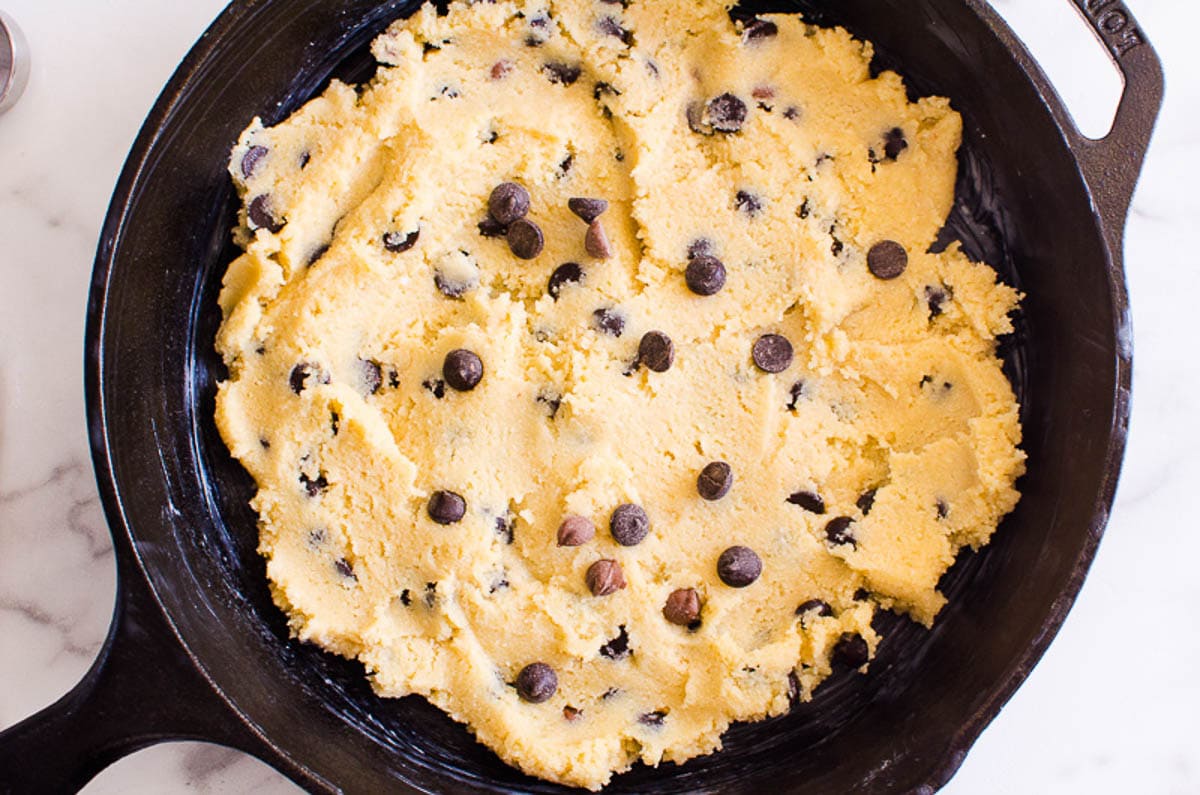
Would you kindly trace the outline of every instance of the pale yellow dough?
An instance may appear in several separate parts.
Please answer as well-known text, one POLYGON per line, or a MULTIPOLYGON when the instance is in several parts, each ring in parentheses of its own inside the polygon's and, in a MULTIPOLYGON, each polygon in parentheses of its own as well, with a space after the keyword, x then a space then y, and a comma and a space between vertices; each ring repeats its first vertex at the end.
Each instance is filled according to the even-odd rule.
POLYGON ((217 423, 231 451, 257 480, 261 545, 274 595, 297 637, 360 661, 381 695, 421 694, 467 725, 505 760, 538 777, 596 789, 635 762, 680 761, 718 749, 728 724, 787 712, 791 671, 805 700, 830 671, 831 648, 844 633, 860 633, 874 650, 873 613, 887 607, 929 626, 945 602, 936 585, 963 545, 982 546, 1019 497, 1013 483, 1023 470, 1017 403, 995 352, 1019 296, 956 248, 926 254, 952 205, 961 122, 945 98, 909 103, 897 74, 869 78, 870 44, 777 15, 778 35, 748 42, 721 2, 658 0, 621 5, 589 0, 455 4, 445 17, 428 8, 395 25, 373 45, 382 68, 362 90, 337 83, 275 128, 251 123, 232 154, 231 173, 247 205, 262 195, 282 230, 254 229, 244 210, 236 239, 246 250, 225 275, 218 346, 230 369, 217 398, 217 423), (527 187, 546 250, 528 263, 477 230, 493 187, 508 179, 527 187), (728 91, 750 108, 741 133, 700 135, 688 128, 687 108, 728 91), (707 299, 688 292, 683 276, 688 246, 708 238, 730 272, 725 290, 707 299), (608 198, 604 223, 616 256, 598 261, 584 252, 585 224, 566 209, 572 196, 608 198), (474 392, 432 392, 446 353, 458 347, 479 353, 486 375, 474 392), (762 578, 745 589, 728 588, 715 575, 718 555, 734 543, 754 548, 764 563, 762 578), (652 522, 649 538, 636 547, 618 547, 606 529, 612 509, 625 501, 644 505, 652 522), (766 331, 787 335, 797 352, 790 370, 771 376, 753 366, 750 346, 766 331), (678 357, 666 374, 631 369, 641 335, 654 328, 672 336, 678 357), (557 670, 558 692, 544 704, 525 703, 511 685, 522 667, 538 660, 557 670), (906 273, 889 282, 868 273, 865 252, 883 238, 901 242, 910 254, 906 273), (661 611, 670 591, 691 587, 701 593, 703 623, 695 632, 666 622, 661 611), (583 572, 601 557, 619 560, 629 585, 611 596, 591 596, 583 572), (713 459, 731 463, 735 485, 720 502, 697 497, 696 474, 713 459), (466 498, 466 518, 448 527, 430 521, 426 500, 441 488, 466 498), (568 513, 592 518, 597 538, 578 549, 556 547, 555 531, 568 513), (581 264, 586 277, 553 300, 546 292, 552 270, 569 260, 581 264), (623 336, 600 335, 591 320, 598 308, 615 308, 627 318, 623 336), (828 544, 825 523, 851 516, 858 546, 828 544), (546 61, 580 66, 582 75, 570 86, 546 79, 546 61), (829 511, 819 516, 785 500, 803 489, 821 494, 829 511), (899 127, 910 145, 893 161, 882 157, 885 131, 899 127), (392 254, 381 236, 420 229, 414 248, 392 254), (625 627, 632 654, 609 660, 598 652, 625 627), (815 597, 830 604, 833 616, 797 619, 796 606, 815 597), (455 300, 438 292, 436 274, 474 288, 455 300), (630 31, 631 46, 603 31, 602 16, 630 31), (736 205, 739 190, 761 199, 754 218, 736 205), (940 316, 931 316, 927 287, 947 294, 940 316), (298 395, 290 382, 300 363, 313 367, 298 395), (242 164, 255 145, 267 149, 247 176, 242 164), (872 488, 878 491, 867 517, 855 503, 872 488), (659 726, 638 720, 652 711, 665 714, 659 726))

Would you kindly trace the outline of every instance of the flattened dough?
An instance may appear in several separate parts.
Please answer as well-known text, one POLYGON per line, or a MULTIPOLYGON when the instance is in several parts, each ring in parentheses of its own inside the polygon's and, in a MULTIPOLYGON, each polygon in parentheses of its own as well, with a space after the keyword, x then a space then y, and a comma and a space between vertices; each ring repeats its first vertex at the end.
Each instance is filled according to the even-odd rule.
POLYGON ((513 765, 547 779, 596 789, 635 762, 680 761, 716 750, 729 723, 783 713, 829 676, 839 639, 860 637, 875 650, 874 611, 893 608, 928 626, 945 602, 936 585, 963 545, 982 546, 1019 497, 1013 485, 1023 469, 1017 403, 995 352, 1019 296, 955 247, 927 254, 952 205, 961 120, 944 98, 908 102, 898 75, 869 76, 870 45, 782 14, 746 30, 718 1, 455 3, 445 17, 426 7, 375 42, 380 72, 361 90, 338 83, 274 128, 252 123, 232 153, 231 172, 245 203, 235 237, 246 252, 229 267, 220 300, 225 317, 217 342, 230 371, 218 394, 217 423, 231 451, 257 480, 261 546, 274 595, 297 637, 362 662, 381 695, 425 695, 513 765), (515 258, 503 238, 481 235, 490 191, 507 180, 526 187, 546 246, 532 261, 515 258), (689 252, 702 239, 728 270, 724 289, 708 298, 690 292, 683 278, 689 252), (566 207, 569 197, 604 197, 611 259, 588 256, 584 223, 566 207), (743 589, 721 583, 715 562, 732 545, 751 547, 763 562, 762 576, 743 589), (481 384, 465 393, 444 384, 442 361, 455 348, 477 352, 485 367, 481 384), (650 534, 636 547, 616 544, 607 527, 615 506, 641 504, 650 518, 650 534), (771 375, 754 366, 750 348, 763 333, 785 335, 796 353, 787 370, 771 375), (557 674, 557 692, 541 704, 521 700, 513 682, 531 662, 546 662, 557 674), (677 355, 666 373, 635 366, 640 338, 653 329, 670 335, 677 355), (907 268, 897 279, 879 280, 867 268, 867 251, 884 239, 908 250, 907 268), (692 587, 703 605, 698 628, 673 625, 662 614, 669 593, 692 587), (712 460, 730 463, 734 486, 721 500, 700 499, 696 475, 712 460), (601 558, 619 562, 627 586, 607 596, 592 596, 584 573, 601 558), (427 502, 440 489, 463 496, 466 516, 446 526, 430 520, 427 502), (568 514, 590 518, 598 531, 584 546, 558 547, 555 532, 568 514), (549 276, 563 263, 578 263, 583 277, 548 295, 549 276), (729 93, 745 105, 745 119, 729 121, 711 101, 729 93), (831 543, 826 525, 846 516, 853 543, 831 543), (619 337, 598 327, 597 309, 624 321, 619 337), (796 607, 816 598, 830 607, 797 617, 796 607))

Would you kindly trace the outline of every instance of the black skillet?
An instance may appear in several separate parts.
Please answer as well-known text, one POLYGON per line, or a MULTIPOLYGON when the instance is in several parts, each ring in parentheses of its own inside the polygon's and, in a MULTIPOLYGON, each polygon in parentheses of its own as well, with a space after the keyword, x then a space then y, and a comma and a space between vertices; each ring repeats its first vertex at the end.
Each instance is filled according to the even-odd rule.
MULTIPOLYGON (((562 792, 505 766, 462 728, 420 699, 380 700, 372 694, 359 666, 289 640, 283 617, 269 599, 249 500, 253 484, 227 454, 211 422, 214 388, 223 371, 213 349, 219 279, 235 253, 228 244, 236 200, 223 166, 232 143, 251 116, 278 122, 335 76, 358 81, 372 73, 366 45, 389 21, 418 5, 410 0, 238 0, 223 13, 185 59, 148 118, 118 184, 101 239, 89 305, 86 382, 91 440, 99 487, 111 526, 119 573, 116 615, 105 647, 82 683, 50 708, 0 734, 0 789, 9 793, 74 791, 115 759, 154 742, 203 739, 248 751, 315 792, 562 792)), ((1108 517, 1126 438, 1130 396, 1131 336, 1122 264, 1124 218, 1162 98, 1162 67, 1126 7, 1115 0, 1072 0, 1109 49, 1127 81, 1113 131, 1100 142, 1082 137, 1031 56, 982 0, 800 0, 747 3, 749 10, 804 10, 814 22, 842 25, 879 46, 878 65, 900 70, 916 92, 948 95, 967 121, 958 202, 947 231, 1028 294, 1016 333, 1003 346, 1009 374, 1022 400, 1029 465, 1020 506, 981 555, 965 555, 941 583, 951 600, 932 632, 886 616, 887 638, 868 676, 841 676, 787 717, 730 730, 723 751, 679 766, 639 767, 613 781, 610 792, 933 792, 953 775, 973 742, 1037 662, 1064 619, 1088 569, 1108 517)))

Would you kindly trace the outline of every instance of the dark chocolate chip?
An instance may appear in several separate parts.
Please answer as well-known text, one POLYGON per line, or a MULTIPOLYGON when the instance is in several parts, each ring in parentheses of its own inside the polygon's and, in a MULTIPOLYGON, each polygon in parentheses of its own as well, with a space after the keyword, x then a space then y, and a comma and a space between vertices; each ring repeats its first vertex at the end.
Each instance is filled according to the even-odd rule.
POLYGON ((328 489, 329 483, 324 473, 320 473, 315 479, 310 478, 303 472, 299 475, 299 479, 309 497, 316 497, 328 489))
POLYGON ((811 615, 822 617, 828 617, 834 615, 830 605, 822 600, 818 599, 811 599, 797 606, 795 613, 796 616, 804 619, 811 615))
POLYGON ((494 594, 499 591, 510 587, 510 583, 506 578, 502 578, 495 581, 489 586, 488 594, 494 594))
POLYGON ((590 519, 577 515, 567 516, 561 524, 557 532, 557 544, 561 547, 579 547, 589 542, 595 537, 595 527, 590 519))
POLYGON ((553 61, 543 64, 542 71, 552 83, 568 86, 573 84, 578 80, 582 73, 582 68, 578 65, 567 64, 559 61, 553 61))
POLYGON ((660 331, 651 331, 644 335, 639 343, 638 356, 638 362, 654 372, 663 373, 669 370, 674 363, 675 355, 675 348, 673 342, 668 335, 660 331))
POLYGON ((699 620, 701 609, 701 604, 698 592, 694 589, 689 588, 674 590, 668 597, 663 608, 663 614, 668 622, 681 626, 689 626, 699 620))
MULTIPOLYGON (((611 699, 621 694, 622 692, 620 688, 616 687, 610 687, 600 696, 601 700, 606 701, 611 699)), ((603 655, 603 649, 601 651, 603 655)))
POLYGON ((271 446, 270 442, 265 438, 260 438, 260 443, 261 447, 265 450, 269 450, 271 446))
POLYGON ((476 281, 462 281, 450 278, 444 275, 440 272, 436 272, 434 276, 434 284, 440 293, 449 298, 457 299, 461 297, 475 286, 476 281))
POLYGON ((331 413, 331 429, 332 435, 336 437, 338 435, 340 428, 340 416, 336 411, 331 413))
POLYGON ((510 545, 514 542, 515 536, 515 517, 506 514, 506 515, 497 516, 495 523, 495 529, 498 536, 503 540, 506 545, 510 545))
POLYGON ((894 241, 887 240, 876 244, 868 251, 868 268, 875 277, 882 280, 892 280, 903 274, 908 264, 908 254, 902 245, 894 241))
POLYGON ((712 241, 706 238, 697 238, 690 243, 687 252, 687 257, 689 261, 701 256, 715 256, 715 246, 712 241))
POLYGON ((597 28, 602 34, 614 37, 619 39, 627 46, 632 46, 634 42, 634 37, 631 31, 624 28, 616 18, 609 16, 604 16, 597 22, 597 28))
POLYGON ((301 153, 299 160, 299 167, 301 170, 305 169, 311 160, 311 152, 305 151, 301 153))
POLYGON ((427 607, 432 608, 435 606, 437 599, 437 582, 428 582, 425 584, 424 595, 424 601, 427 607))
POLYGON ((599 259, 610 259, 614 254, 601 220, 597 219, 590 223, 585 236, 585 249, 590 256, 599 259))
POLYGON ((558 168, 557 178, 561 179, 566 177, 573 167, 575 156, 573 153, 568 153, 564 159, 559 163, 558 168))
POLYGON ((562 401, 562 395, 556 391, 546 389, 540 392, 535 398, 537 402, 545 406, 548 415, 551 419, 555 418, 561 407, 562 401))
POLYGON ((639 715, 638 720, 640 724, 652 727, 660 727, 665 723, 666 714, 664 711, 658 710, 639 715))
POLYGON ((466 503, 463 497, 455 493, 447 491, 435 491, 431 496, 428 503, 427 510, 431 519, 438 524, 445 525, 455 524, 464 518, 466 510, 466 503))
POLYGON ((445 394, 445 381, 441 379, 427 379, 421 384, 424 388, 433 394, 435 398, 440 399, 444 398, 445 394))
POLYGON ((811 215, 810 200, 806 197, 797 209, 796 214, 799 219, 806 219, 811 215))
POLYGON ((443 376, 447 384, 452 388, 461 392, 471 391, 480 383, 484 374, 484 366, 479 356, 473 352, 463 349, 457 349, 449 353, 445 358, 443 366, 443 376))
POLYGON ((942 499, 939 498, 936 502, 936 512, 938 519, 946 519, 950 510, 948 503, 942 499))
POLYGON ((591 593, 595 596, 606 596, 626 587, 626 583, 621 566, 617 561, 610 559, 605 559, 594 562, 588 569, 585 576, 586 583, 591 593))
POLYGON ((801 114, 800 108, 793 106, 789 106, 784 110, 783 115, 784 118, 790 121, 794 121, 800 118, 801 114))
POLYGON ((871 511, 874 505, 877 493, 877 489, 870 489, 862 494, 855 503, 864 516, 868 515, 871 511))
POLYGON ((867 642, 861 635, 847 633, 842 635, 835 645, 832 654, 832 662, 836 665, 856 670, 868 662, 870 654, 867 642))
POLYGON ((581 282, 584 274, 582 267, 578 263, 568 262, 558 267, 552 274, 548 283, 548 292, 554 300, 558 300, 564 286, 581 282))
POLYGON ((804 491, 799 491, 794 493, 787 498, 787 502, 800 507, 807 511, 819 515, 825 514, 826 510, 826 506, 822 497, 814 492, 804 491))
POLYGON ((256 197, 250 203, 247 211, 248 219, 254 229, 264 228, 273 233, 277 233, 282 230, 285 224, 276 218, 272 209, 270 196, 264 194, 256 197))
POLYGON ((719 500, 728 494, 733 484, 733 475, 731 466, 723 461, 715 461, 708 464, 702 469, 697 478, 697 489, 700 496, 707 501, 714 501, 719 500))
POLYGON ((600 308, 593 313, 593 325, 598 332, 617 337, 622 336, 625 326, 625 319, 622 313, 614 308, 600 308))
POLYGON ((901 128, 897 127, 886 132, 884 136, 885 145, 884 148, 885 157, 889 160, 895 161, 900 155, 909 145, 906 139, 904 131, 901 128))
POLYGON ((330 375, 318 365, 310 363, 302 363, 295 366, 289 375, 289 384, 294 393, 299 394, 310 385, 309 378, 316 384, 330 384, 330 375))
POLYGON ((752 357, 755 364, 762 371, 768 373, 782 373, 791 366, 794 356, 794 350, 789 340, 781 335, 775 334, 767 334, 758 338, 752 348, 752 357))
POLYGON ((830 520, 826 525, 825 530, 826 538, 831 544, 838 545, 844 545, 848 544, 853 547, 857 547, 857 542, 853 532, 853 519, 850 517, 842 516, 830 520))
POLYGON ((712 296, 719 292, 725 286, 727 275, 726 268, 720 260, 707 254, 701 254, 692 258, 685 271, 685 279, 688 287, 694 294, 702 296, 712 296))
POLYGON ((929 312, 929 316, 931 320, 943 314, 945 305, 950 299, 951 295, 951 291, 947 288, 943 286, 925 286, 924 293, 929 312))
POLYGON ((491 238, 506 237, 509 228, 505 225, 500 223, 489 216, 479 223, 477 227, 482 236, 491 238))
POLYGON ((590 224, 602 215, 608 209, 609 203, 606 199, 586 198, 572 198, 567 201, 569 210, 586 223, 590 224))
POLYGON ((519 673, 516 682, 516 688, 519 695, 524 701, 531 703, 542 703, 550 699, 557 692, 558 680, 555 671, 548 664, 537 662, 526 666, 519 673))
POLYGON ((330 245, 326 244, 319 247, 309 256, 307 264, 310 267, 316 264, 330 249, 330 245))
POLYGON ((717 563, 717 573, 722 582, 731 587, 738 588, 747 587, 757 580, 761 574, 763 567, 761 559, 752 549, 744 546, 734 546, 725 550, 720 556, 717 563))
POLYGON ((754 18, 746 24, 743 30, 743 35, 746 42, 751 43, 776 36, 778 32, 778 27, 774 22, 757 18, 754 18))
POLYGON ((402 604, 406 607, 411 606, 412 598, 410 589, 403 589, 400 595, 400 600, 402 604))
POLYGON ((363 386, 366 394, 376 394, 382 386, 382 369, 380 364, 373 360, 363 360, 359 359, 359 364, 363 386))
MULTIPOLYGON (((599 653, 604 657, 608 659, 621 659, 631 654, 631 650, 629 644, 629 637, 625 625, 619 626, 619 634, 614 638, 610 640, 602 646, 599 653)), ((610 695, 606 693, 605 695, 606 699, 610 695)))
POLYGON ((419 239, 420 233, 420 228, 410 233, 394 232, 385 233, 382 238, 384 247, 390 252, 395 253, 402 253, 410 250, 415 246, 419 239))
POLYGON ((563 707, 563 718, 570 722, 574 722, 582 715, 582 711, 572 706, 568 705, 563 707))
POLYGON ((853 596, 855 601, 868 601, 871 597, 870 591, 865 588, 857 588, 853 596))
POLYGON ((249 148, 243 157, 241 164, 241 171, 246 179, 251 178, 262 159, 267 155, 269 151, 267 147, 257 145, 249 148))
POLYGON ((739 190, 736 195, 735 200, 735 207, 742 212, 752 217, 758 216, 762 209, 762 200, 757 196, 745 190, 739 190))
POLYGON ((792 708, 796 707, 800 703, 801 691, 800 683, 794 669, 787 675, 788 689, 788 697, 789 703, 792 708))
POLYGON ((530 195, 524 187, 511 182, 505 182, 496 187, 489 196, 488 207, 490 216, 502 224, 508 225, 528 214, 531 204, 530 195))
POLYGON ((730 93, 725 93, 709 101, 706 107, 706 113, 709 123, 714 130, 725 133, 735 133, 741 130, 747 117, 747 106, 741 99, 730 93))
POLYGON ((526 218, 521 218, 509 225, 507 235, 507 239, 510 249, 514 255, 523 260, 530 260, 536 258, 542 251, 544 247, 544 239, 542 231, 535 223, 526 218))
POLYGON ((357 581, 357 576, 354 571, 352 566, 349 561, 344 558, 340 558, 335 561, 335 567, 338 572, 343 578, 357 581))
POLYGON ((635 546, 642 542, 648 534, 650 529, 649 517, 643 508, 639 505, 627 503, 619 506, 614 510, 610 520, 610 532, 615 541, 622 546, 635 546))
POLYGON ((604 96, 620 96, 622 92, 606 82, 601 81, 594 84, 593 97, 598 101, 604 96))

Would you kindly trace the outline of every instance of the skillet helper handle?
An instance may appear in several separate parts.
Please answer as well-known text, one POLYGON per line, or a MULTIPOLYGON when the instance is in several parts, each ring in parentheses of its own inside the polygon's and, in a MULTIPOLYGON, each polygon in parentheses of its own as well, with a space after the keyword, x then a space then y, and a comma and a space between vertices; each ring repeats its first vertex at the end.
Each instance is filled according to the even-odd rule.
POLYGON ((135 568, 121 566, 130 577, 119 578, 116 612, 104 647, 83 680, 59 701, 0 734, 0 791, 3 795, 31 793, 75 793, 84 787, 97 773, 124 756, 158 742, 188 739, 212 741, 249 751, 262 750, 259 741, 218 696, 188 658, 135 568))
POLYGON ((1060 119, 1092 193, 1094 202, 1114 252, 1121 253, 1124 228, 1132 197, 1163 101, 1164 79, 1161 61, 1125 3, 1118 0, 1072 0, 1082 17, 1090 24, 1100 41, 1105 45, 1125 82, 1112 128, 1102 139, 1091 139, 1081 134, 1070 118, 1060 119))

